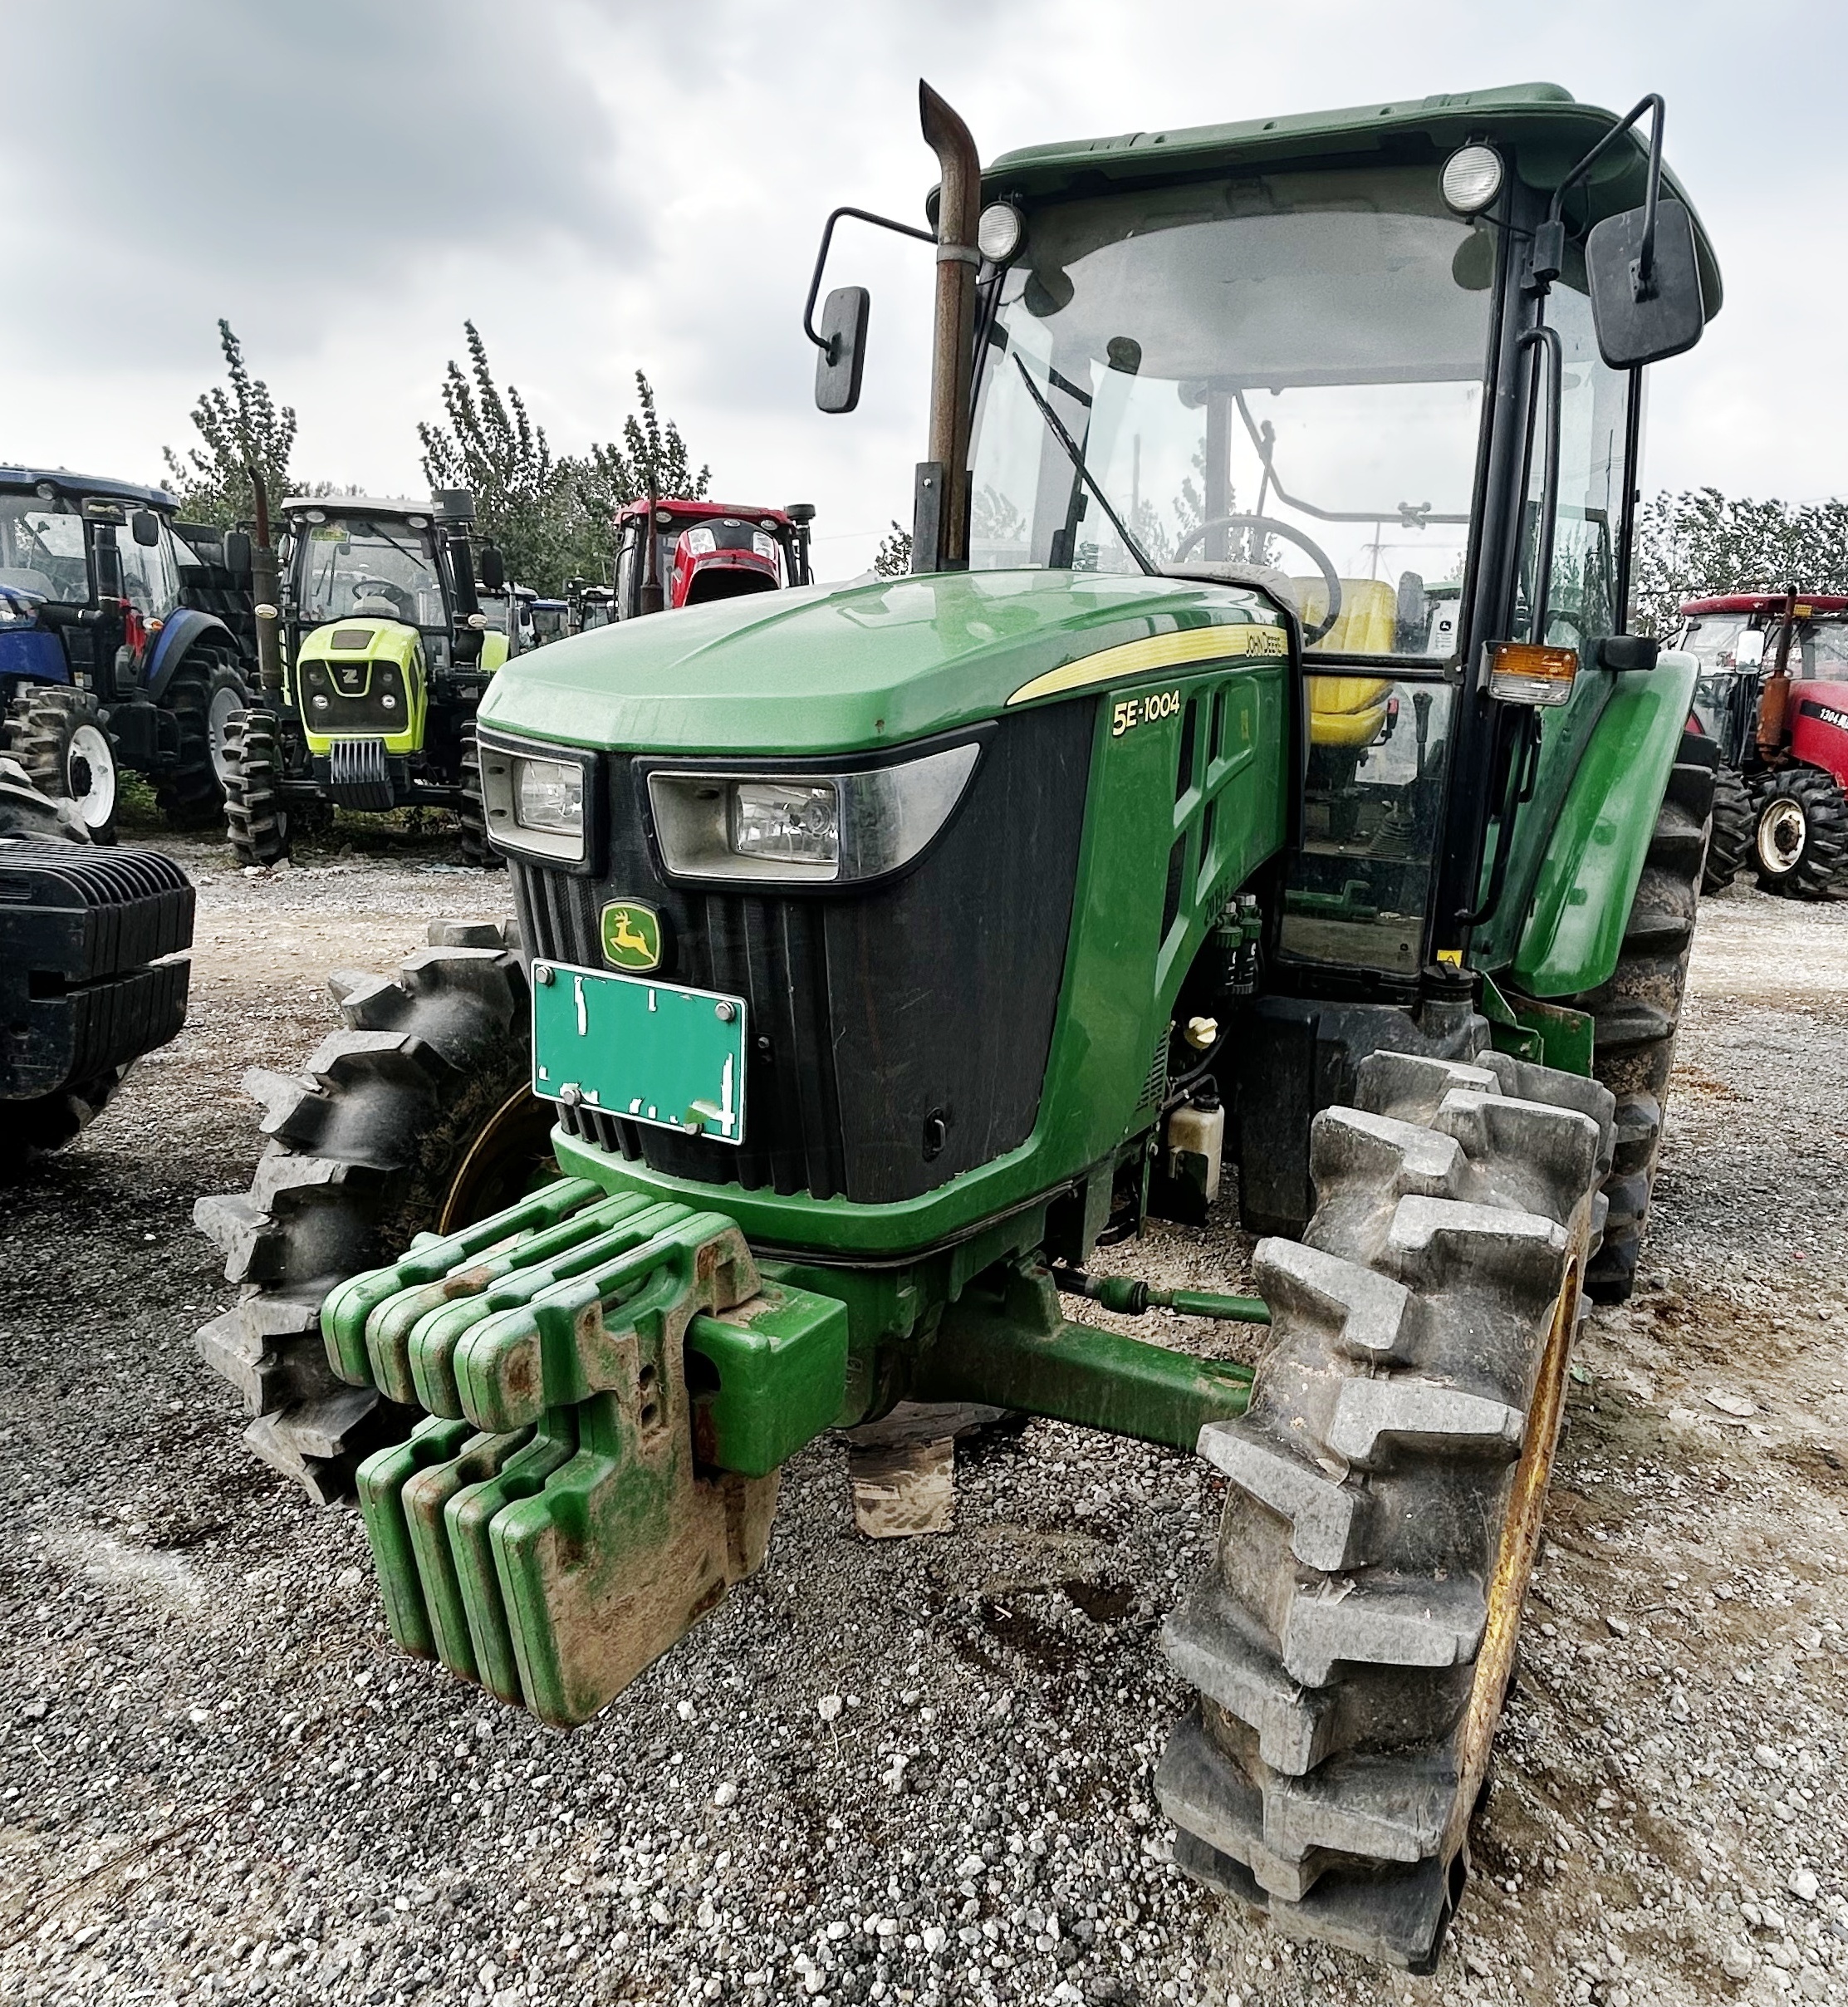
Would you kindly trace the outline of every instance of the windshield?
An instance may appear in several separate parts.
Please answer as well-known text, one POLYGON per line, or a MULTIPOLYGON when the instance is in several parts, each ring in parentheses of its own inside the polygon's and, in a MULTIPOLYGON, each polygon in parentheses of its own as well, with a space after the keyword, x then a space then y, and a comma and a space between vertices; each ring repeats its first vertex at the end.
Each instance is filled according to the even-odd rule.
POLYGON ((1748 626, 1748 616, 1742 613, 1728 613, 1691 616, 1674 645, 1693 653, 1703 670, 1730 670, 1736 666, 1735 652, 1739 635, 1748 626))
POLYGON ((46 600, 70 604, 86 604, 91 596, 83 518, 62 499, 15 493, 0 494, 0 585, 37 594, 46 600))
POLYGON ((1837 620, 1801 623, 1794 639, 1801 649, 1801 668, 1797 664, 1797 646, 1792 646, 1792 672, 1804 680, 1842 680, 1848 673, 1848 622, 1837 620))
POLYGON ((401 523, 353 520, 311 524, 298 531, 295 564, 300 615, 304 622, 318 623, 359 614, 398 620, 422 628, 444 629, 446 616, 440 578, 424 532, 401 523))
POLYGON ((1468 536, 1488 350, 1493 239, 1444 208, 1435 169, 1394 169, 1246 177, 1062 204, 1033 213, 1022 258, 1006 272, 984 366, 973 476, 971 565, 1120 572, 1140 570, 1131 542, 1158 567, 1229 562, 1274 567, 1292 579, 1308 632, 1324 654, 1449 657, 1468 536), (1100 494, 1089 491, 1073 462, 1079 454, 1100 494))

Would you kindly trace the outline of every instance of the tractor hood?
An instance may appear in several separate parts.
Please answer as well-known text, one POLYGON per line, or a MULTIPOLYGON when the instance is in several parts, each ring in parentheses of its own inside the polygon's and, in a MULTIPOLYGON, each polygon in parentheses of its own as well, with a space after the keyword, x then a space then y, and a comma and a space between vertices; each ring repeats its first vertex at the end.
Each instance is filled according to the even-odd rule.
POLYGON ((1218 654, 1282 657, 1287 650, 1282 616, 1267 598, 1251 588, 1177 579, 1026 570, 936 573, 830 588, 801 589, 665 613, 587 632, 513 661, 497 675, 479 712, 483 722, 515 734, 574 745, 668 753, 768 752, 793 756, 863 749, 910 740, 998 714, 1013 699, 1056 699, 1093 682, 1077 665, 1115 650, 1096 683, 1218 654), (1206 637, 1229 627, 1223 647, 1206 637))

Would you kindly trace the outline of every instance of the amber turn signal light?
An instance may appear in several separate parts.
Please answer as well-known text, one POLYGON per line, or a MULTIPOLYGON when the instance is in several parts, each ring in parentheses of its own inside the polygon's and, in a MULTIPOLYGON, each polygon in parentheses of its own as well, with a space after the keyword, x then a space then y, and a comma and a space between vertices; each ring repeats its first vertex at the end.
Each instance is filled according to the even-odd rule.
POLYGON ((1498 701, 1529 705, 1555 705, 1566 703, 1571 694, 1579 665, 1579 655, 1576 649, 1537 644, 1503 641, 1488 644, 1489 694, 1498 701))

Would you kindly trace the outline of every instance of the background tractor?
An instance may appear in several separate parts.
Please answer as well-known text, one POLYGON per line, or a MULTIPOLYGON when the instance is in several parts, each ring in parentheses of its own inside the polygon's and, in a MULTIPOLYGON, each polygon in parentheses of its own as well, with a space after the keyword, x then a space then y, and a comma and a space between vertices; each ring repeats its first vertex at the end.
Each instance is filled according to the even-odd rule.
POLYGON ((1694 700, 1694 716, 1718 752, 1713 834, 1704 889, 1718 891, 1749 868, 1764 889, 1802 898, 1848 895, 1848 598, 1804 592, 1792 586, 1781 592, 1723 596, 1688 603, 1675 645, 1693 653, 1699 665, 1694 700))
POLYGON ((194 895, 184 874, 170 859, 152 851, 96 848, 78 804, 43 795, 16 759, 0 756, 0 1177, 13 1177, 32 1157, 68 1144, 111 1098, 135 1059, 177 1035, 185 1017, 194 895))
POLYGON ((223 812, 231 719, 246 705, 254 648, 246 538, 177 521, 177 503, 163 490, 51 470, 0 467, 0 705, 3 705, 3 747, 45 793, 74 801, 92 842, 114 841, 120 768, 148 774, 166 820, 179 829, 214 827, 223 812))
POLYGON ((444 807, 458 813, 467 852, 486 862, 473 751, 473 719, 486 686, 509 652, 509 632, 482 610, 482 589, 506 597, 509 588, 497 552, 484 549, 478 582, 472 547, 473 498, 458 490, 438 494, 430 504, 357 497, 297 497, 284 500, 280 548, 271 557, 266 503, 260 502, 257 551, 278 589, 280 603, 261 606, 262 702, 231 724, 225 816, 233 850, 245 864, 272 864, 288 852, 292 819, 324 819, 335 807, 380 813, 410 805, 444 807))
MULTIPOLYGON (((622 621, 649 611, 673 610, 722 599, 811 583, 810 528, 816 513, 812 504, 795 503, 782 510, 689 499, 654 498, 624 504, 617 514, 613 617, 622 621), (651 546, 645 530, 651 518, 655 529, 651 546)), ((598 625, 594 617, 581 620, 581 626, 598 625)))
MULTIPOLYGON (((1721 297, 1712 252, 1662 164, 1659 100, 1618 120, 1547 86, 978 156, 962 120, 926 87, 922 120, 943 171, 930 218, 937 291, 929 447, 916 476, 912 575, 589 631, 510 665, 483 702, 479 737, 488 829, 511 865, 517 932, 451 933, 388 979, 336 978, 344 1023, 299 1077, 258 1078, 270 1142, 249 1195, 199 1205, 243 1293, 201 1343, 247 1392, 271 1453, 325 1494, 352 1474, 396 1641, 561 1727, 591 1718, 763 1558, 781 1464, 814 1437, 913 1401, 988 1403, 1199 1451, 1228 1482, 1214 1566, 1167 1619, 1164 1649, 1197 1695, 1157 1778, 1182 1865, 1300 1932, 1428 1970, 1458 1895, 1537 1540, 1582 1293, 1627 1293, 1645 1219, 1711 813, 1714 748, 1687 729, 1695 664, 1625 630, 1644 366, 1692 346, 1721 297), (1100 1253, 1164 1210, 1195 1217, 1225 1183, 1252 1233, 1253 1294, 1157 1291, 1097 1272, 1100 1253), (1066 1314, 1092 1300, 1269 1325, 1257 1370, 1119 1336, 1066 1314)), ((815 326, 810 306, 821 409, 851 409, 865 364, 866 295, 837 288, 815 326)))

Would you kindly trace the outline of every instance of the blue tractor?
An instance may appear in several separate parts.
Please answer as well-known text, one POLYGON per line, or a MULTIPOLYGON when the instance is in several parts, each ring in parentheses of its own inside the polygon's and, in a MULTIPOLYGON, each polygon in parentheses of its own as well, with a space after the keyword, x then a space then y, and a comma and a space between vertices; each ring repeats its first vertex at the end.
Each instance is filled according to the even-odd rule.
POLYGON ((92 842, 113 842, 122 768, 147 774, 169 826, 203 829, 223 825, 225 727, 250 703, 255 647, 248 537, 178 521, 177 502, 164 490, 58 471, 0 466, 0 746, 46 794, 73 801, 92 842))

